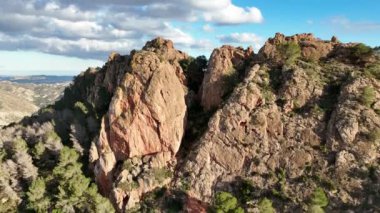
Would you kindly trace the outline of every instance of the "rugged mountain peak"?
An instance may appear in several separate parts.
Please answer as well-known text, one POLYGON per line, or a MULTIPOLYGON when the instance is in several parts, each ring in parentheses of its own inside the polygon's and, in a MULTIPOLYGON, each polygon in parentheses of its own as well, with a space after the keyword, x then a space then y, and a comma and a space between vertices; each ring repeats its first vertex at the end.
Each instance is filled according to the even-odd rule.
POLYGON ((224 45, 220 48, 214 49, 214 50, 210 58, 207 70, 204 76, 202 86, 200 92, 201 104, 205 110, 210 110, 219 106, 225 96, 232 92, 232 90, 236 84, 240 81, 239 79, 244 75, 245 69, 246 64, 252 56, 253 52, 252 48, 249 48, 246 50, 227 45, 224 45))
POLYGON ((181 83, 185 85, 187 84, 185 75, 179 63, 180 61, 188 59, 189 57, 187 54, 179 50, 175 49, 172 41, 170 40, 163 39, 162 37, 158 37, 150 41, 148 41, 142 49, 142 50, 156 53, 160 61, 166 60, 168 61, 174 66, 176 75, 180 79, 181 83))
POLYGON ((174 46, 173 42, 170 40, 163 39, 162 37, 158 37, 150 41, 148 41, 142 49, 146 51, 149 51, 157 53, 161 59, 163 59, 171 61, 179 61, 188 58, 187 54, 175 49, 174 46))
POLYGON ((118 53, 116 52, 112 52, 110 54, 109 53, 108 62, 115 61, 119 60, 121 57, 122 56, 118 53))
POLYGON ((104 193, 113 199, 120 211, 127 207, 133 206, 138 201, 141 194, 151 190, 166 181, 165 176, 155 180, 156 173, 169 171, 169 166, 173 166, 174 157, 178 150, 183 136, 186 119, 185 90, 178 75, 182 70, 177 61, 187 56, 174 49, 171 41, 158 38, 147 43, 142 51, 136 51, 132 53, 124 74, 116 88, 107 113, 103 119, 97 148, 100 158, 94 162, 97 181, 102 187, 104 193), (120 167, 115 164, 122 161, 131 163, 120 167))

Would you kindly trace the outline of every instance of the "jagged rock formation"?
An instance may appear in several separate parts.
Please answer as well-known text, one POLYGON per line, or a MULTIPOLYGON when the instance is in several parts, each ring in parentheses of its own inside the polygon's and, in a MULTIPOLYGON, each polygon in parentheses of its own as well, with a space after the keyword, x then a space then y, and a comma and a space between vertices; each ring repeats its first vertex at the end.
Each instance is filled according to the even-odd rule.
MULTIPOLYGON (((274 39, 269 39, 254 60, 267 62, 261 65, 251 65, 243 82, 239 84, 223 106, 210 119, 207 130, 199 141, 197 147, 190 155, 179 176, 184 177, 178 184, 185 182, 189 185, 188 195, 203 201, 212 202, 216 192, 225 190, 239 192, 235 185, 248 180, 257 192, 250 196, 262 197, 269 194, 279 197, 280 202, 288 201, 281 205, 280 211, 304 211, 308 209, 301 204, 311 196, 312 189, 321 184, 326 184, 330 189, 329 198, 334 201, 330 206, 331 210, 344 209, 347 204, 360 209, 365 205, 373 205, 375 197, 368 192, 369 185, 373 184, 369 177, 353 177, 349 170, 368 174, 374 165, 378 164, 380 149, 378 136, 374 144, 374 134, 378 134, 380 117, 374 110, 375 102, 379 97, 378 80, 366 77, 359 77, 361 67, 327 62, 332 65, 308 63, 312 54, 313 61, 318 61, 332 53, 335 47, 349 53, 354 44, 341 46, 336 41, 328 42, 316 39, 310 34, 303 34, 289 37, 277 33, 274 39), (299 43, 300 48, 300 57, 306 62, 300 61, 291 65, 282 66, 285 60, 281 54, 280 46, 289 42, 299 43), (363 88, 371 88, 372 96, 367 107, 360 102, 363 88)), ((251 210, 256 211, 257 206, 253 205, 251 210)), ((378 183, 371 186, 378 188, 378 183)))
POLYGON ((304 59, 310 61, 316 61, 322 58, 327 56, 333 49, 335 47, 340 45, 336 38, 332 37, 331 42, 327 41, 324 41, 314 37, 313 34, 299 34, 292 36, 287 37, 280 33, 276 33, 275 37, 269 39, 259 51, 259 56, 263 59, 268 59, 272 62, 279 62, 283 59, 284 55, 280 48, 278 48, 280 44, 285 44, 291 42, 293 42, 299 45, 301 49, 301 54, 304 59))
POLYGON ((142 51, 133 52, 122 79, 116 87, 108 112, 103 118, 97 147, 99 159, 94 158, 95 168, 95 175, 98 183, 105 194, 109 194, 115 201, 120 210, 124 209, 126 205, 133 206, 134 202, 138 202, 141 194, 149 191, 160 185, 161 180, 154 183, 154 171, 165 170, 173 163, 174 157, 178 150, 183 136, 186 118, 185 89, 181 82, 183 72, 177 61, 187 58, 186 55, 174 49, 172 42, 159 38, 147 43, 142 51), (116 168, 117 161, 127 161, 132 158, 131 168, 116 168), (134 189, 122 187, 121 185, 137 185, 134 189), (116 187, 111 186, 116 183, 116 187))
POLYGON ((222 103, 223 97, 230 93, 234 86, 239 80, 240 71, 245 69, 245 62, 249 60, 253 53, 253 50, 250 48, 246 50, 225 45, 220 48, 215 49, 212 54, 210 58, 208 67, 206 72, 204 76, 200 94, 201 98, 201 104, 205 110, 210 110, 218 107, 222 103))
MULTIPOLYGON (((101 194, 111 201, 117 212, 133 211, 186 212, 206 212, 208 208, 220 211, 234 211, 259 212, 265 209, 275 209, 279 212, 340 211, 375 212, 379 210, 380 196, 380 110, 379 57, 372 49, 361 44, 342 44, 335 36, 329 42, 318 39, 309 34, 301 34, 288 37, 277 33, 274 38, 269 39, 258 53, 254 54, 252 50, 225 46, 214 50, 205 72, 206 60, 202 58, 194 59, 175 49, 172 42, 159 38, 150 41, 139 51, 134 50, 126 57, 113 52, 104 67, 99 69, 89 69, 75 79, 73 84, 67 89, 61 101, 14 127, 8 127, 0 131, 0 151, 5 150, 5 155, 0 152, 1 166, 12 175, 5 176, 0 172, 0 188, 7 193, 0 193, 1 202, 12 202, 12 207, 18 205, 20 210, 30 209, 34 210, 62 208, 62 203, 67 203, 66 210, 70 212, 80 208, 75 198, 63 197, 52 187, 43 191, 56 195, 51 203, 41 207, 30 194, 38 183, 42 185, 38 175, 51 186, 57 183, 45 172, 53 168, 62 186, 72 186, 74 180, 81 180, 82 176, 66 179, 60 170, 69 158, 64 156, 74 156, 75 162, 69 162, 68 170, 81 167, 74 163, 84 159, 84 172, 96 182, 101 194), (31 147, 32 151, 25 151, 14 138, 26 140, 26 146, 31 147), (21 161, 10 157, 13 151, 23 156, 21 161), (54 131, 58 133, 51 138, 45 131, 54 131), (28 181, 24 186, 20 186, 20 181, 28 181), (41 147, 47 148, 46 157, 41 147)), ((101 211, 105 208, 92 187, 91 194, 82 194, 89 200, 83 208, 101 211), (96 203, 92 208, 89 203, 96 203)), ((50 198, 39 197, 38 203, 46 203, 50 198)), ((70 196, 70 188, 62 188, 70 196)))

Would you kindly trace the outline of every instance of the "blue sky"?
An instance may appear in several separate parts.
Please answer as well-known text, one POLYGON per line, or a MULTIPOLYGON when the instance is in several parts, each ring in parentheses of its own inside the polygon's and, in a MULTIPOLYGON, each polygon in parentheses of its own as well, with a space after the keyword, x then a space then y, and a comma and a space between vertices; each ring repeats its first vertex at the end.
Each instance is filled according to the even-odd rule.
POLYGON ((162 36, 173 40, 177 48, 185 51, 194 56, 203 54, 207 56, 211 53, 212 49, 226 43, 242 47, 253 46, 256 52, 264 44, 266 39, 273 36, 277 32, 281 32, 287 35, 306 32, 310 32, 323 39, 330 39, 332 35, 336 35, 342 42, 362 42, 372 46, 380 46, 380 1, 374 0, 234 0, 218 0, 210 1, 188 0, 175 1, 171 0, 153 1, 145 0, 5 0, 0 10, 0 75, 29 75, 36 74, 75 75, 91 66, 102 66, 111 51, 116 51, 126 55, 133 49, 140 49, 146 41, 157 36, 162 36))

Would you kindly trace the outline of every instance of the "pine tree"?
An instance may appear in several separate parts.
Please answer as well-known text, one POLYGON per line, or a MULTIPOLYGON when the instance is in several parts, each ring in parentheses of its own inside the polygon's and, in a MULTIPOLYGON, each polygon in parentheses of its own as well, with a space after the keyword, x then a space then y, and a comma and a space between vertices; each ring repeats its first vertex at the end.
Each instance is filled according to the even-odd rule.
POLYGON ((37 178, 37 179, 33 181, 29 188, 29 191, 25 194, 27 194, 27 202, 28 200, 27 208, 33 210, 37 212, 47 212, 48 209, 50 205, 50 201, 48 197, 46 195, 46 186, 45 182, 43 178, 37 178))

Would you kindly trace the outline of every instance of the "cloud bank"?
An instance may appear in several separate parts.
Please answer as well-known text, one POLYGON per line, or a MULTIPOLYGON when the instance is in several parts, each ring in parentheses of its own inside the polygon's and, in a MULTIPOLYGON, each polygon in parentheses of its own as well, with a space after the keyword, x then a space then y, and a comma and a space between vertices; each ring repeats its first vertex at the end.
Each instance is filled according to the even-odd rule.
POLYGON ((206 49, 212 47, 212 41, 195 39, 188 33, 173 24, 175 22, 189 23, 198 21, 203 23, 207 26, 204 30, 213 31, 211 25, 232 25, 250 23, 261 23, 264 19, 259 9, 254 7, 245 8, 236 6, 229 0, 210 1, 188 0, 177 1, 171 0, 163 0, 159 2, 148 0, 83 0, 79 1, 73 0, 4 0, 0 9, 0 50, 31 50, 40 52, 85 58, 104 59, 110 51, 116 51, 127 54, 131 49, 141 48, 146 40, 158 36, 162 36, 173 40, 179 48, 185 48, 206 49))

